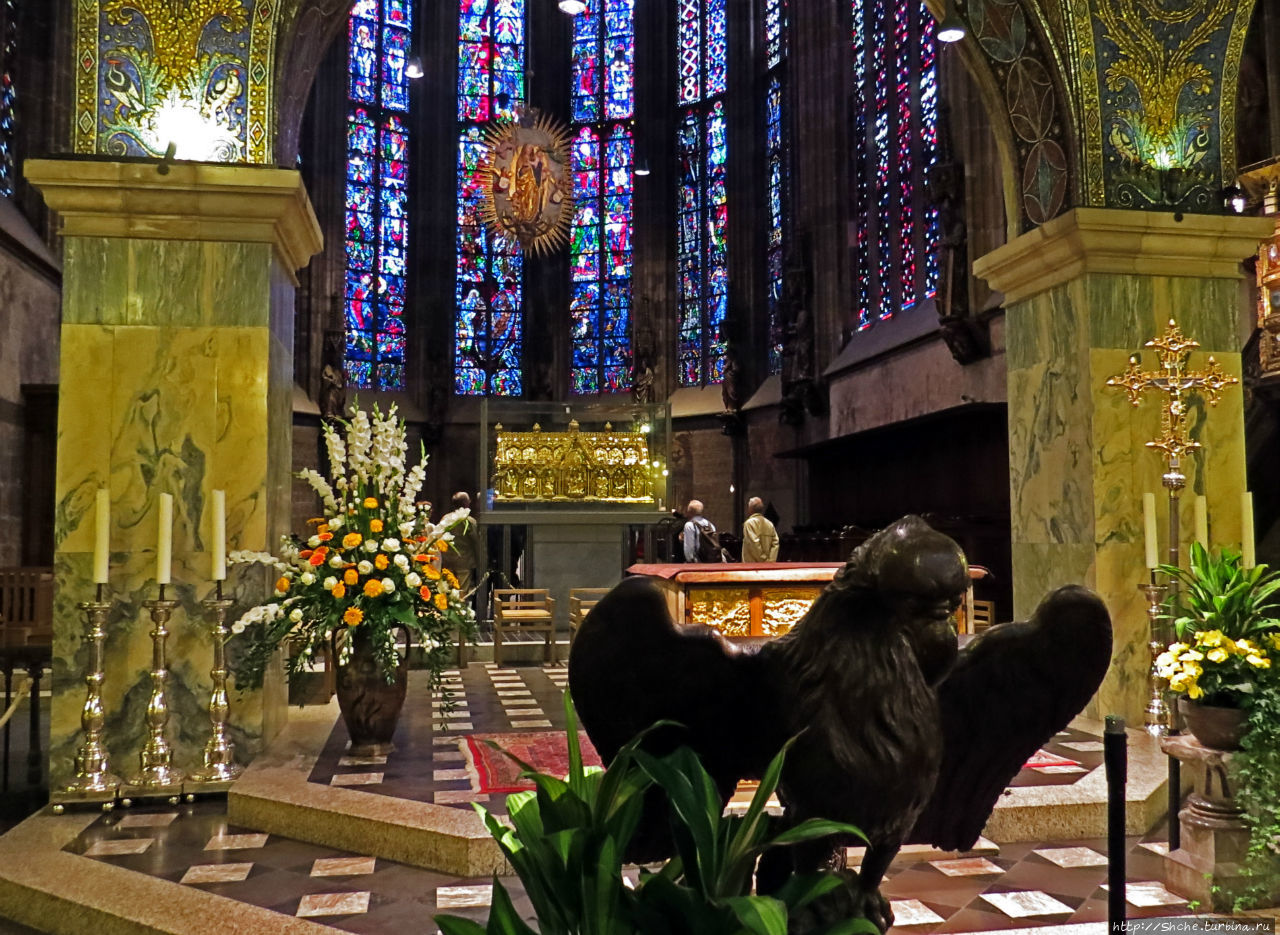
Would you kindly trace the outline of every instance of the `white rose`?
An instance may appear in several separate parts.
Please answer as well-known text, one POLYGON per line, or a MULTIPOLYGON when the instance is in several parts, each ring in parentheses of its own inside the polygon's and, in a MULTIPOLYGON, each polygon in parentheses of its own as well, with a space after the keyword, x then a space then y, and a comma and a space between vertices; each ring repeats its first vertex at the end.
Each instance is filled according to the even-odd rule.
POLYGON ((395 555, 393 560, 396 566, 400 568, 403 571, 407 571, 409 566, 409 558, 403 553, 399 553, 395 555))
POLYGON ((421 577, 415 572, 411 572, 405 576, 405 580, 407 585, 412 588, 417 588, 421 585, 422 581, 421 577))
POLYGON ((357 568, 358 572, 362 575, 367 575, 371 574, 373 567, 372 563, 366 560, 365 560, 358 563, 357 568))
POLYGON ((392 538, 383 539, 382 548, 388 552, 395 552, 399 550, 401 546, 401 544, 399 540, 392 538))
POLYGON ((342 527, 345 519, 339 515, 329 521, 329 526, 332 531, 342 527))
POLYGON ((395 582, 390 578, 388 577, 381 580, 384 593, 392 593, 395 589, 395 582))
POLYGON ((334 576, 329 576, 323 581, 322 585, 325 590, 331 590, 337 585, 337 578, 334 576))
POLYGON ((313 549, 319 547, 321 543, 321 541, 318 535, 312 535, 308 540, 308 546, 313 549))
POLYGON ((303 618, 303 612, 299 609, 294 609, 289 616, 290 620, 295 623, 300 622, 303 618))
POLYGON ((303 585, 309 586, 315 583, 315 575, 309 571, 302 573, 299 579, 303 585))
POLYGON ((342 568, 345 563, 341 555, 335 554, 330 559, 328 563, 332 568, 342 568))
POLYGON ((363 545, 364 550, 367 552, 376 552, 378 549, 378 544, 376 540, 366 540, 363 545))

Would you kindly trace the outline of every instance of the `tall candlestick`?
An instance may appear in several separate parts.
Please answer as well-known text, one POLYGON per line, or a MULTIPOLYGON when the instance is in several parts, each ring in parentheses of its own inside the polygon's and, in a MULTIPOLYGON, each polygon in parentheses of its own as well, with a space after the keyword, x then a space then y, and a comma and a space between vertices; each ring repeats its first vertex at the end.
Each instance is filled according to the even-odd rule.
POLYGON ((101 488, 96 492, 95 515, 95 541, 93 563, 93 583, 98 584, 106 584, 109 578, 110 526, 110 514, 109 491, 105 488, 101 488))
POLYGON ((1242 515, 1241 526, 1242 532, 1241 557, 1241 567, 1247 569, 1256 566, 1256 557, 1254 537, 1254 527, 1253 504, 1251 493, 1247 491, 1242 494, 1242 515))
POLYGON ((1145 553, 1146 567, 1153 570, 1159 565, 1158 552, 1158 539, 1155 506, 1155 493, 1148 492, 1143 494, 1144 531, 1145 535, 1145 553))
POLYGON ((212 581, 222 581, 226 579, 226 531, 225 490, 212 490, 213 531, 212 536, 212 581))
POLYGON ((1209 546, 1207 514, 1207 498, 1203 495, 1196 495, 1194 502, 1194 541, 1200 544, 1202 548, 1207 550, 1209 546))
POLYGON ((172 494, 162 493, 159 496, 158 523, 158 538, 156 556, 156 580, 159 585, 168 585, 171 581, 173 503, 172 494))

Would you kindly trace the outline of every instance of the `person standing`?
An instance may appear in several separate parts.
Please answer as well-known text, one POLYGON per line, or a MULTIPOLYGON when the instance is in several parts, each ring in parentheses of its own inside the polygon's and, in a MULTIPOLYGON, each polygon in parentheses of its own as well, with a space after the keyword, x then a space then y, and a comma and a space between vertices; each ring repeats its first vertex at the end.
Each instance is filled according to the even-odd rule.
POLYGON ((742 562, 747 563, 771 563, 777 560, 779 541, 774 525, 764 514, 764 504, 761 498, 752 496, 747 505, 749 516, 743 525, 742 536, 742 562))
MULTIPOLYGON (((474 517, 469 515, 453 531, 453 539, 448 550, 443 554, 443 567, 451 571, 458 578, 460 592, 465 595, 475 587, 477 563, 480 551, 478 525, 474 517)), ((466 491, 458 491, 451 499, 451 510, 469 509, 471 505, 471 497, 466 491)))
POLYGON ((723 560, 716 528, 703 514, 704 505, 701 501, 694 499, 689 501, 685 514, 687 519, 682 535, 683 549, 685 561, 691 563, 706 563, 719 562, 723 560))

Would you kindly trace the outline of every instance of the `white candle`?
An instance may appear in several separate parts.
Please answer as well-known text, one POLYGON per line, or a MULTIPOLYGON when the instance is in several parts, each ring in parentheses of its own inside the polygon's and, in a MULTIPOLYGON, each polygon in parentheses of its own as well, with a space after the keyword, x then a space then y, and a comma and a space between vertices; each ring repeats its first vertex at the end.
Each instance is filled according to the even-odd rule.
POLYGON ((1143 494, 1143 503, 1146 565, 1148 569, 1154 569, 1159 565, 1158 550, 1158 539, 1155 506, 1155 493, 1148 492, 1143 494))
POLYGON ((1207 514, 1207 498, 1202 495, 1196 495, 1194 502, 1194 540, 1207 550, 1209 546, 1207 514))
POLYGON ((1256 563, 1256 557, 1254 537, 1254 521, 1252 495, 1247 491, 1242 494, 1242 513, 1241 526, 1242 532, 1241 557, 1241 567, 1246 569, 1253 568, 1256 563))
POLYGON ((110 520, 109 491, 105 488, 101 488, 96 492, 95 515, 95 540, 93 562, 93 583, 98 584, 107 584, 109 576, 110 520))
POLYGON ((158 522, 158 538, 156 556, 156 576, 157 584, 164 585, 171 583, 172 534, 173 512, 173 499, 171 494, 161 493, 159 497, 158 522))
POLYGON ((212 581, 222 581, 226 579, 226 533, 225 490, 212 490, 213 529, 212 534, 212 581))

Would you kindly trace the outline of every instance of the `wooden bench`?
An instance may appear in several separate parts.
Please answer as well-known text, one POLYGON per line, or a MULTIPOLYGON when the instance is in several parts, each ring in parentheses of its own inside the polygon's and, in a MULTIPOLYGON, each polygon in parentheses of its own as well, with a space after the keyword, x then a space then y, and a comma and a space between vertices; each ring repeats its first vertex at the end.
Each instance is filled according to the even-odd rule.
POLYGON ((547 589, 495 589, 493 593, 494 609, 494 662, 501 667, 501 652, 504 636, 533 633, 542 633, 545 639, 545 660, 551 663, 555 663, 554 600, 547 589))

